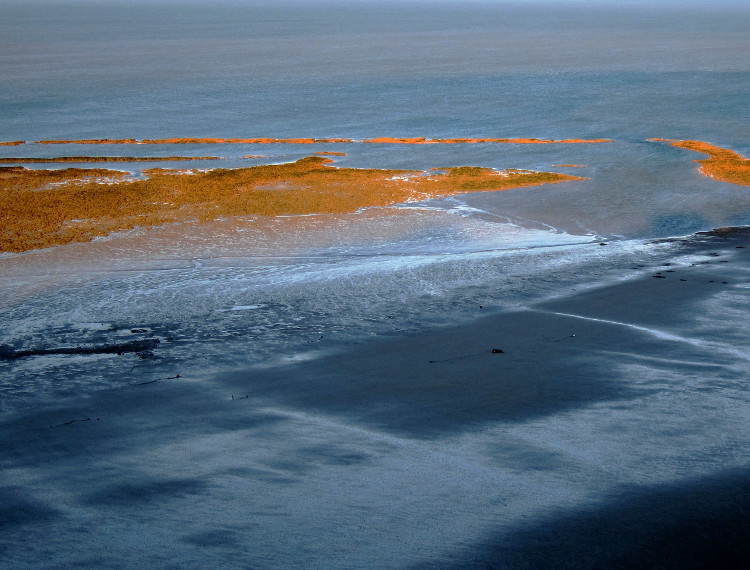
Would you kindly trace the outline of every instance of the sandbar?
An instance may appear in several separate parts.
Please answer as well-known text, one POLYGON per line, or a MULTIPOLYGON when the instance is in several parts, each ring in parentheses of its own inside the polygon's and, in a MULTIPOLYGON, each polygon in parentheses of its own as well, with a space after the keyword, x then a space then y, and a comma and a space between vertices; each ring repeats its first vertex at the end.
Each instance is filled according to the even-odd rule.
POLYGON ((490 143, 513 144, 576 144, 612 142, 612 139, 593 139, 589 140, 581 139, 564 139, 560 140, 527 138, 461 138, 439 139, 431 139, 422 137, 410 138, 402 138, 381 137, 361 141, 365 143, 392 144, 465 144, 490 143))
POLYGON ((733 151, 701 141, 689 140, 679 140, 655 138, 649 140, 660 142, 668 142, 673 146, 690 150, 708 155, 709 158, 694 161, 701 165, 698 170, 703 175, 717 180, 750 187, 750 160, 733 151))
POLYGON ((37 141, 36 144, 136 144, 139 142, 137 139, 129 138, 127 139, 74 139, 52 140, 47 140, 37 141))
POLYGON ((429 172, 404 170, 339 168, 331 167, 332 159, 312 155, 289 164, 255 166, 246 168, 212 170, 207 172, 163 169, 144 170, 147 179, 126 178, 128 173, 99 169, 31 170, 20 167, 0 167, 0 209, 3 213, 0 252, 18 252, 91 239, 116 231, 192 220, 209 221, 220 217, 257 215, 266 216, 354 212, 364 207, 383 206, 479 191, 492 191, 585 179, 565 174, 512 169, 499 172, 490 168, 466 166, 435 169, 429 172))
POLYGON ((101 144, 304 144, 327 143, 340 143, 355 142, 351 139, 333 138, 324 138, 320 139, 314 138, 290 138, 286 139, 262 137, 256 138, 215 138, 202 137, 198 138, 181 138, 147 139, 140 140, 134 139, 73 139, 51 140, 41 140, 36 144, 90 144, 94 145, 101 144))
POLYGON ((211 156, 194 157, 188 156, 148 157, 99 156, 64 156, 62 157, 45 158, 25 157, 18 157, 0 158, 0 163, 24 163, 28 164, 37 163, 74 163, 97 162, 149 162, 172 161, 213 160, 219 160, 221 157, 211 156))
POLYGON ((559 140, 530 138, 444 138, 408 137, 404 138, 396 137, 381 137, 359 140, 344 138, 270 138, 266 137, 250 138, 214 138, 200 137, 198 138, 175 138, 153 139, 77 139, 45 140, 37 141, 37 144, 89 144, 93 145, 104 144, 293 144, 342 143, 397 144, 467 144, 488 143, 511 144, 586 144, 614 142, 610 139, 563 139, 559 140))

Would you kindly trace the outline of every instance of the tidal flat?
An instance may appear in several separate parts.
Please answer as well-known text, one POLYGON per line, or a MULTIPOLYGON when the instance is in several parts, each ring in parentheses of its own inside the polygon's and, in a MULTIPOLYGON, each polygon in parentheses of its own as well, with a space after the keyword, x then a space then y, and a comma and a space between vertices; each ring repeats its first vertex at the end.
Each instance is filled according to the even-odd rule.
MULTIPOLYGON (((108 273, 53 293, 110 322, 79 322, 44 334, 48 349, 14 353, 2 370, 26 381, 25 404, 0 419, 2 557, 9 567, 120 566, 127 564, 156 567, 499 568, 700 567, 710 563, 739 569, 748 559, 748 489, 746 412, 748 355, 743 328, 748 308, 750 234, 746 228, 728 229, 633 247, 584 243, 561 254, 569 268, 556 276, 549 265, 535 279, 556 279, 552 294, 507 311, 468 302, 452 310, 465 313, 465 322, 416 332, 397 332, 408 324, 402 312, 368 314, 361 305, 357 320, 378 317, 393 327, 390 335, 327 346, 319 337, 336 334, 330 325, 318 330, 291 318, 302 314, 299 306, 289 313, 280 356, 218 371, 210 346, 239 360, 272 334, 272 329, 236 319, 269 316, 275 308, 264 303, 228 304, 209 336, 189 338, 174 326, 176 286, 197 269, 161 268, 165 286, 152 289, 150 272, 108 273), (70 344, 77 328, 92 338, 152 339, 149 354, 117 353, 54 350, 50 343, 70 344), (229 326, 257 327, 256 336, 233 337, 229 326), (83 366, 108 377, 95 391, 83 366), (54 397, 31 393, 50 382, 54 397), (105 297, 124 304, 104 312, 105 297), (571 270, 576 254, 585 262, 571 270)), ((220 281, 235 291, 247 282, 214 266, 202 270, 213 295, 222 295, 220 281)), ((341 276, 326 283, 304 282, 308 295, 330 295, 332 286, 351 287, 341 276)), ((200 284, 204 297, 187 292, 192 306, 206 303, 207 288, 200 284)), ((317 317, 333 325, 333 313, 317 317)), ((400 294, 391 279, 390 297, 400 294)))

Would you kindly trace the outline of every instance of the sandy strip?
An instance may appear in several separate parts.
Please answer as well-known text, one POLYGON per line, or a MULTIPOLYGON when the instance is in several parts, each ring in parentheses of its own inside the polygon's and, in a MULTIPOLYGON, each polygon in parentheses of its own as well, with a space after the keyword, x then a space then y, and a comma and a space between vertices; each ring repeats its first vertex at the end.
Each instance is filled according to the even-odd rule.
POLYGON ((417 145, 428 144, 470 144, 487 143, 510 144, 587 144, 613 142, 611 139, 594 139, 590 140, 582 139, 566 139, 560 140, 528 138, 463 138, 441 139, 433 139, 421 137, 411 138, 402 138, 380 137, 381 138, 366 139, 361 142, 366 143, 389 144, 413 144, 417 145))
POLYGON ((611 139, 564 139, 560 140, 529 138, 447 138, 405 137, 378 137, 360 140, 344 138, 271 138, 262 137, 258 138, 176 138, 154 139, 80 139, 42 140, 35 143, 48 145, 57 144, 90 144, 94 145, 111 144, 255 144, 281 144, 356 143, 393 144, 470 144, 487 143, 510 144, 587 144, 613 142, 611 139))
POLYGON ((0 163, 15 163, 22 164, 45 163, 95 163, 142 162, 189 161, 198 160, 219 160, 221 157, 211 156, 194 157, 188 156, 148 157, 99 156, 63 156, 65 157, 41 158, 30 157, 22 158, 15 157, 0 158, 0 163))
POLYGON ((163 145, 172 144, 306 144, 329 143, 345 143, 356 142, 351 139, 335 138, 288 138, 284 139, 263 137, 255 138, 209 138, 205 137, 195 138, 185 137, 187 138, 143 139, 78 139, 44 140, 39 141, 35 143, 48 145, 57 144, 89 144, 93 145, 108 144, 147 144, 152 145, 159 144, 163 145))

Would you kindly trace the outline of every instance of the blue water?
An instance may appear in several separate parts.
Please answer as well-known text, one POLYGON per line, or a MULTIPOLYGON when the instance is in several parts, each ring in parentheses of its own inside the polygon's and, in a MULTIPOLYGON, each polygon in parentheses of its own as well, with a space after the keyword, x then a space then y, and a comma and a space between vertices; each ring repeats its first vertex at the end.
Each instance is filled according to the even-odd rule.
POLYGON ((361 6, 336 5, 264 7, 254 3, 221 4, 208 7, 150 3, 125 7, 114 4, 41 4, 30 2, 9 5, 0 24, 0 67, 3 73, 0 116, 4 139, 194 136, 344 137, 397 136, 605 137, 632 140, 653 136, 718 138, 726 144, 742 144, 748 76, 748 10, 722 7, 588 9, 507 3, 361 6))
MULTIPOLYGON (((445 326, 626 280, 681 254, 680 243, 658 241, 722 226, 750 225, 749 188, 710 180, 695 171, 698 155, 649 138, 700 139, 750 156, 750 8, 744 3, 574 3, 515 2, 301 3, 223 2, 204 5, 169 2, 27 2, 7 2, 0 22, 0 141, 25 140, 25 145, 0 148, 0 157, 98 154, 220 156, 222 160, 190 163, 195 169, 288 162, 321 151, 344 151, 338 166, 423 169, 465 165, 567 172, 587 180, 504 192, 472 194, 341 215, 231 219, 126 232, 82 244, 0 256, 0 344, 21 350, 110 345, 153 337, 162 341, 152 355, 42 355, 0 363, 0 414, 24 413, 109 390, 176 374, 196 383, 229 371, 274 369, 286 363, 312 361, 387 338, 411 338, 445 326), (43 139, 209 137, 338 137, 358 140, 380 136, 448 138, 465 137, 608 138, 612 143, 577 145, 189 145, 38 145, 43 139)), ((295 424, 282 435, 257 435, 256 444, 282 450, 307 437, 377 440, 399 447, 402 459, 378 450, 378 475, 395 483, 369 490, 372 533, 361 548, 322 536, 336 521, 338 506, 381 479, 349 474, 340 492, 338 464, 326 468, 331 478, 295 492, 274 482, 257 483, 246 496, 291 496, 286 514, 295 519, 299 542, 311 541, 312 559, 282 551, 285 523, 268 521, 254 560, 269 567, 310 566, 355 567, 358 555, 377 568, 381 545, 392 539, 389 504, 397 511, 406 494, 425 493, 419 468, 402 478, 409 457, 429 472, 434 491, 395 525, 400 533, 421 538, 385 549, 386 567, 462 539, 460 524, 474 525, 463 546, 500 519, 476 517, 476 511, 517 499, 516 523, 530 501, 540 513, 569 506, 567 492, 586 503, 597 489, 616 494, 622 481, 599 483, 599 463, 576 482, 534 466, 515 479, 504 461, 535 464, 524 442, 544 447, 546 430, 589 434, 592 453, 599 454, 597 424, 607 425, 622 457, 604 457, 602 464, 626 466, 629 480, 651 485, 659 476, 639 471, 641 458, 659 466, 661 438, 641 454, 633 452, 616 422, 641 424, 640 403, 625 411, 605 404, 539 419, 539 425, 511 424, 508 431, 446 440, 431 447, 346 425, 340 436, 329 419, 304 410, 274 410, 295 424), (331 500, 318 524, 296 511, 318 494, 331 500), (519 439, 499 456, 500 466, 486 464, 483 446, 519 439), (469 495, 478 487, 487 498, 463 501, 454 487, 469 495), (513 492, 496 496, 499 482, 513 479, 513 492), (432 477, 450 462, 450 478, 432 477)), ((745 341, 726 332, 743 329, 746 316, 746 287, 712 298, 700 324, 741 352, 745 341)), ((737 466, 747 441, 729 411, 717 425, 739 430, 726 440, 740 451, 701 455, 716 434, 707 429, 686 444, 695 456, 696 473, 712 472, 713 461, 737 466)), ((671 397, 681 401, 683 422, 702 426, 704 410, 686 394, 666 391, 644 404, 668 416, 671 397)), ((648 389, 670 375, 663 363, 643 358, 624 367, 648 389)), ((697 374, 707 385, 722 385, 729 373, 717 357, 697 374)), ((669 480, 682 476, 681 441, 669 441, 669 480)), ((715 401, 737 416, 735 387, 715 401)), ((691 373, 674 372, 674 385, 695 380, 691 373)), ((554 451, 576 459, 575 444, 554 451)))
MULTIPOLYGON (((550 272, 563 261, 572 267, 593 261, 574 247, 606 240, 641 240, 687 234, 717 226, 750 224, 750 195, 745 188, 713 181, 696 174, 692 161, 699 155, 646 140, 652 137, 699 139, 750 154, 747 133, 750 85, 750 10, 724 3, 711 6, 591 7, 510 3, 345 5, 339 4, 269 6, 251 2, 206 6, 148 2, 125 7, 112 3, 9 3, 0 26, 0 139, 30 141, 78 138, 252 137, 466 137, 609 138, 611 143, 592 145, 326 145, 44 146, 0 147, 1 156, 210 154, 223 160, 190 164, 200 169, 292 161, 322 149, 347 152, 336 161, 341 166, 427 169, 440 166, 466 165, 560 171, 587 177, 585 181, 508 192, 471 194, 381 213, 234 222, 129 234, 91 244, 2 258, 6 272, 3 289, 5 343, 18 347, 38 345, 52 334, 91 321, 113 330, 144 326, 179 329, 192 340, 222 336, 228 315, 248 331, 290 318, 304 305, 305 326, 318 331, 321 317, 337 306, 334 328, 346 339, 386 334, 374 314, 405 311, 403 335, 433 321, 424 306, 458 307, 457 297, 506 307, 520 301, 511 284, 492 291, 498 275, 550 272), (51 263, 58 275, 74 275, 70 288, 48 292, 51 263), (346 315, 367 306, 368 324, 348 322, 346 315), (223 313, 232 306, 259 305, 266 310, 223 313), (311 290, 319 286, 327 291, 324 303, 311 290), (29 279, 39 288, 39 297, 29 295, 29 279)), ((290 338, 278 332, 265 335, 253 362, 285 347, 290 338)), ((556 272, 535 294, 552 294, 567 277, 556 272)), ((87 338, 80 330, 67 340, 87 338)), ((608 265, 620 267, 612 252, 608 265)))
MULTIPOLYGON (((179 146, 179 154, 221 155, 222 161, 190 164, 198 168, 231 167, 295 160, 318 150, 344 151, 340 166, 427 169, 440 166, 467 165, 570 172, 588 180, 526 190, 466 195, 378 213, 294 219, 227 221, 212 227, 183 227, 111 237, 99 243, 3 257, 4 343, 18 347, 40 344, 53 333, 93 321, 110 330, 144 325, 181 329, 190 340, 220 336, 228 314, 249 330, 261 323, 286 322, 303 305, 305 327, 322 327, 312 316, 338 305, 334 326, 347 339, 385 334, 373 314, 409 310, 402 332, 417 330, 433 320, 419 300, 446 309, 464 298, 506 307, 520 300, 511 284, 490 293, 499 273, 550 272, 564 260, 571 268, 528 296, 553 294, 574 272, 575 264, 593 261, 576 246, 616 240, 622 253, 649 239, 683 235, 720 226, 750 224, 750 195, 745 188, 710 180, 696 173, 692 161, 699 155, 647 140, 652 137, 699 139, 750 155, 747 129, 750 110, 750 10, 737 4, 624 6, 522 3, 289 4, 270 6, 252 1, 207 6, 149 2, 135 4, 11 2, 0 24, 0 139, 30 141, 78 138, 254 137, 466 137, 609 138, 614 142, 595 145, 255 145, 179 146), (51 266, 58 275, 76 276, 67 287, 49 292, 51 266), (346 313, 371 312, 367 326, 347 321, 346 313), (232 307, 260 304, 267 311, 221 312, 232 307), (318 285, 328 292, 322 297, 308 293, 318 285)), ((104 147, 27 145, 0 148, 3 157, 93 154, 148 155, 175 154, 177 147, 120 145, 104 147)), ((265 335, 256 361, 287 345, 288 336, 265 335)), ((616 254, 602 264, 620 267, 616 254)))

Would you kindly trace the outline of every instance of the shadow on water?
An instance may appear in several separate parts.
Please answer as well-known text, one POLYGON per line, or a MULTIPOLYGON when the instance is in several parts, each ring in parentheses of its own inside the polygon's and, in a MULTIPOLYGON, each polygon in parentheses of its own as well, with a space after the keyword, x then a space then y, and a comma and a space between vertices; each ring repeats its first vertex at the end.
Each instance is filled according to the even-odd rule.
POLYGON ((583 569, 592 568, 626 569, 635 568, 714 568, 737 569, 750 567, 750 471, 744 470, 665 487, 627 489, 597 509, 550 517, 535 525, 530 525, 500 536, 490 538, 451 561, 422 563, 414 568, 496 569, 567 568, 583 569))
POLYGON ((702 253, 717 263, 674 269, 668 263, 660 273, 646 272, 641 278, 538 304, 535 309, 502 313, 436 332, 363 345, 345 353, 325 356, 300 354, 283 366, 239 372, 221 380, 249 397, 285 407, 314 411, 403 437, 432 438, 478 428, 488 423, 524 421, 604 402, 634 399, 662 388, 657 380, 665 374, 704 375, 711 365, 724 377, 744 381, 741 358, 716 346, 692 340, 701 303, 717 290, 702 283, 727 269, 713 248, 722 248, 724 258, 736 259, 738 267, 745 266, 740 251, 731 246, 746 242, 748 231, 736 228, 735 233, 698 236, 683 242, 682 252, 702 253), (621 372, 634 362, 648 363, 651 373, 635 379, 621 372))
POLYGON ((404 437, 432 438, 476 428, 493 421, 522 421, 610 400, 628 399, 642 395, 642 390, 625 382, 609 361, 611 357, 596 339, 627 347, 639 353, 667 349, 639 339, 631 331, 620 329, 609 330, 606 325, 587 324, 587 335, 571 336, 571 327, 581 326, 568 319, 544 313, 518 312, 483 321, 479 326, 458 328, 416 338, 400 339, 363 347, 352 352, 292 364, 273 369, 239 373, 226 380, 240 385, 255 398, 298 409, 311 410, 404 437))
POLYGON ((17 526, 49 521, 61 516, 57 510, 38 501, 32 497, 22 488, 11 486, 1 486, 0 491, 0 530, 8 530, 17 526))

